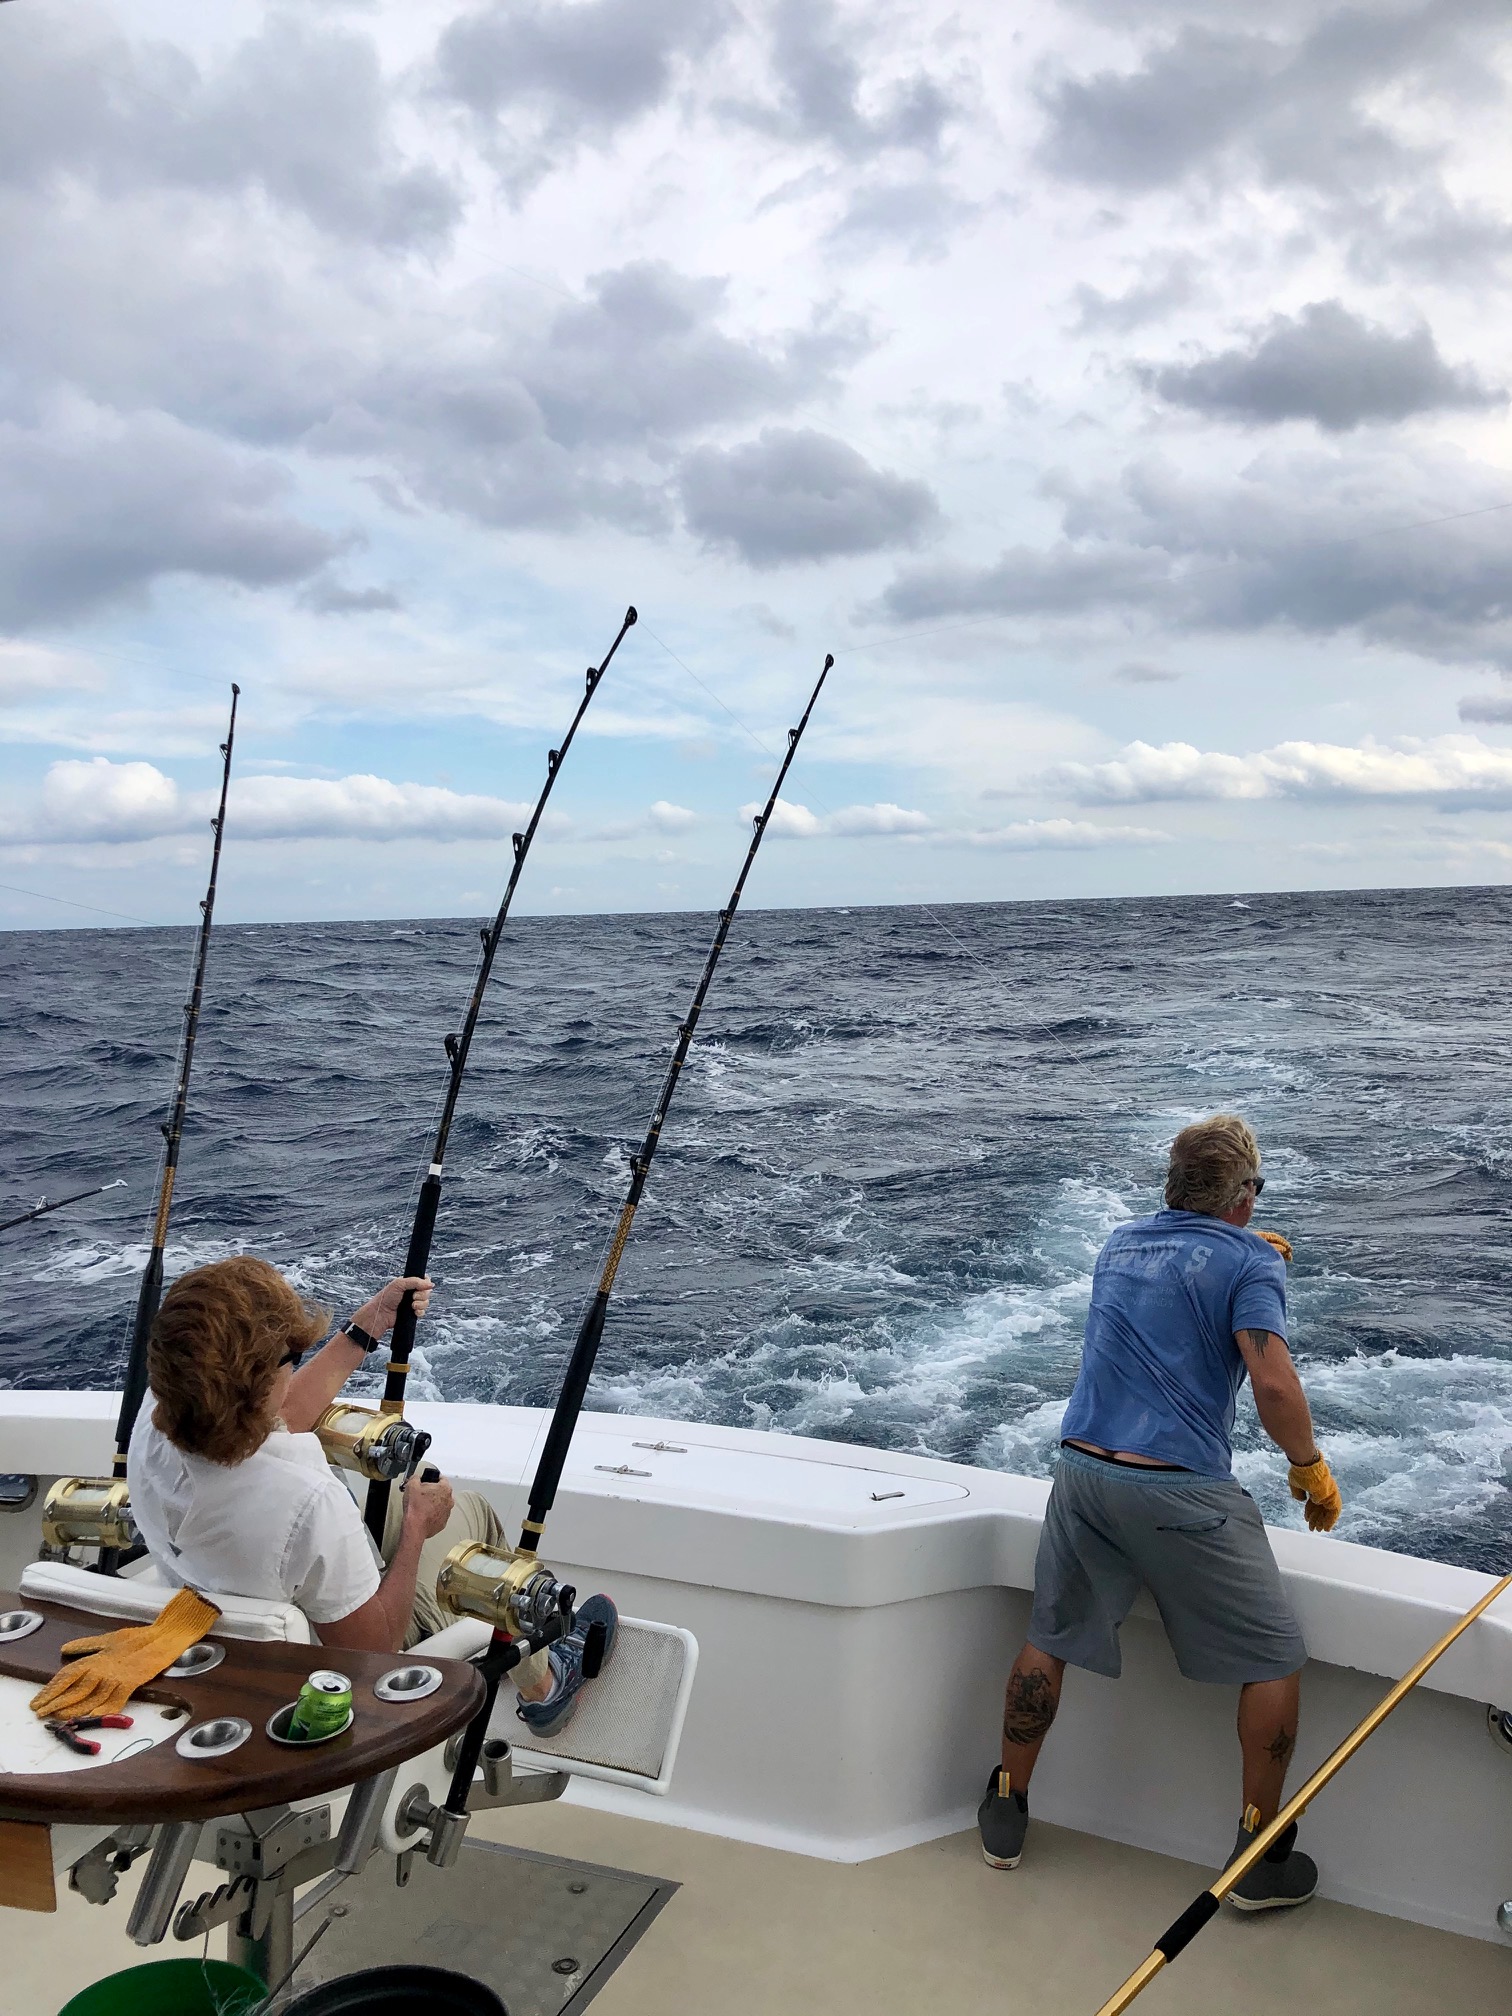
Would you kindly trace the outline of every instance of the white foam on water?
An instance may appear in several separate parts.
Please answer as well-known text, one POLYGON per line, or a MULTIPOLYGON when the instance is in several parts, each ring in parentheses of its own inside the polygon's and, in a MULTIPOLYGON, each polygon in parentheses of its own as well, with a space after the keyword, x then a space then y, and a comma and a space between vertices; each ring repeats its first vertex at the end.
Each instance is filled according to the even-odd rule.
MULTIPOLYGON (((1122 1194, 1103 1183, 1069 1177, 1056 1186, 1054 1205, 1032 1237, 1034 1271, 1042 1278, 978 1291, 951 1307, 916 1315, 888 1314, 852 1328, 840 1342, 820 1335, 802 1315, 790 1313, 761 1336, 671 1367, 629 1370, 595 1382, 595 1401, 618 1410, 687 1419, 732 1418, 731 1401, 738 1403, 740 1424, 823 1438, 865 1441, 1043 1474, 1052 1457, 1061 1412, 1075 1374, 1095 1255, 1111 1229, 1132 1215, 1122 1194), (999 1395, 1007 1387, 1014 1410, 1010 1419, 980 1434, 980 1393, 985 1382, 999 1395)), ((792 1264, 814 1287, 853 1291, 859 1285, 903 1286, 923 1292, 891 1255, 861 1251, 792 1264)), ((840 1213, 861 1210, 859 1194, 840 1213)))
MULTIPOLYGON (((1410 1542, 1414 1525, 1474 1529, 1487 1511, 1497 1506, 1512 1477, 1512 1362, 1468 1353, 1444 1358, 1409 1357, 1390 1349, 1382 1354, 1302 1364, 1300 1370, 1314 1409, 1320 1444, 1338 1480, 1345 1506, 1335 1535, 1370 1544, 1410 1542)), ((1270 1523, 1302 1527, 1304 1515, 1287 1490, 1285 1459, 1261 1439, 1251 1400, 1244 1400, 1245 1446, 1235 1450, 1235 1473, 1256 1498, 1270 1523)))
MULTIPOLYGON (((148 1241, 123 1245, 104 1242, 84 1241, 49 1255, 27 1278, 36 1282, 89 1283, 121 1277, 140 1276, 152 1252, 148 1241)), ((165 1278, 170 1280, 179 1274, 246 1251, 244 1245, 235 1241, 205 1239, 169 1240, 164 1257, 165 1278)))

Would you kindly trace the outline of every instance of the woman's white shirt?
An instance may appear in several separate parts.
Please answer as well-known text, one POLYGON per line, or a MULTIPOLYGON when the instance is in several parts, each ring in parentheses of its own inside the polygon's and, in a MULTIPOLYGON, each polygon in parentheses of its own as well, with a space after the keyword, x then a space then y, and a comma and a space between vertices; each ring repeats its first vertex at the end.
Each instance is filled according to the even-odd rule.
POLYGON ((154 1425, 150 1400, 137 1419, 128 1452, 128 1478, 132 1511, 155 1564, 168 1580, 213 1595, 217 1592, 287 1602, 299 1608, 316 1627, 350 1615, 377 1593, 382 1563, 349 1491, 328 1465, 317 1436, 277 1428, 253 1454, 236 1465, 222 1465, 179 1449, 154 1425))

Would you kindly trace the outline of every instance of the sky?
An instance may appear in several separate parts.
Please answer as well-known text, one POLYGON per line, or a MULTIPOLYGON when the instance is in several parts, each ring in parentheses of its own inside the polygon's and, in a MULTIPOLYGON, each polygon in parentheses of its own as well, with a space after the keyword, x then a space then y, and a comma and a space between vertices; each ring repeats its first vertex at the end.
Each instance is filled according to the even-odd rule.
POLYGON ((251 920, 487 913, 584 683, 633 603, 639 611, 563 766, 517 904, 534 913, 717 908, 826 653, 836 660, 748 890, 753 904, 867 904, 1508 881, 1512 876, 1512 438, 1508 434, 1512 21, 1503 0, 1277 0, 1257 15, 1204 0, 938 5, 931 0, 328 0, 296 7, 242 0, 9 0, 0 31, 0 928, 194 920, 233 679, 242 686, 218 918, 251 920))

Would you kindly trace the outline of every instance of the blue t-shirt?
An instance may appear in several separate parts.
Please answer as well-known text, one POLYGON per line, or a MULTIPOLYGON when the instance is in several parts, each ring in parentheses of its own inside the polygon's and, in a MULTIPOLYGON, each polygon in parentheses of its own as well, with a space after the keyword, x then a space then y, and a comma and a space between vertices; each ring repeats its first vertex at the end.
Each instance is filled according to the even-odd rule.
POLYGON ((1227 1477, 1232 1472, 1231 1435, 1237 1392, 1247 1372, 1233 1332, 1254 1327, 1286 1337, 1285 1266, 1278 1252, 1256 1234, 1207 1215, 1174 1209, 1118 1226, 1104 1246, 1095 1265, 1081 1370, 1061 1426, 1061 1436, 1155 1458, 1205 1475, 1227 1477))

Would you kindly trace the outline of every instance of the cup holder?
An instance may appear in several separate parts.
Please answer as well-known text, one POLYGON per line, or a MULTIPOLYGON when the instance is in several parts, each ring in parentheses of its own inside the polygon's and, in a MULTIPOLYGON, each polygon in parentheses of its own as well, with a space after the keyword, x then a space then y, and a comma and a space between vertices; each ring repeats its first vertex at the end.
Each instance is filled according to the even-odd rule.
POLYGON ((384 1674, 374 1685, 374 1692, 378 1699, 391 1703, 397 1703, 424 1699, 438 1691, 443 1683, 443 1676, 439 1669, 427 1664, 410 1664, 392 1669, 384 1674))
POLYGON ((175 1749, 178 1755, 192 1761, 205 1761, 226 1755, 240 1747, 253 1734, 250 1722, 240 1716, 222 1716, 198 1723, 183 1731, 176 1740, 175 1749))
POLYGON ((355 1711, 349 1710, 345 1720, 336 1728, 321 1736, 312 1738, 296 1738, 289 1735, 288 1730, 298 1703, 296 1699, 285 1704, 271 1716, 265 1726, 265 1732, 270 1740, 283 1746, 303 1749, 317 1747, 345 1733, 352 1727, 355 1711))
POLYGON ((0 1613, 0 1642, 11 1642, 25 1638, 41 1628, 44 1621, 42 1613, 26 1609, 16 1609, 0 1613))
POLYGON ((198 1677, 218 1667, 225 1659, 226 1653, 223 1645, 207 1640, 188 1647, 164 1672, 163 1677, 176 1679, 198 1677))

